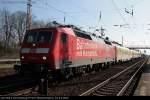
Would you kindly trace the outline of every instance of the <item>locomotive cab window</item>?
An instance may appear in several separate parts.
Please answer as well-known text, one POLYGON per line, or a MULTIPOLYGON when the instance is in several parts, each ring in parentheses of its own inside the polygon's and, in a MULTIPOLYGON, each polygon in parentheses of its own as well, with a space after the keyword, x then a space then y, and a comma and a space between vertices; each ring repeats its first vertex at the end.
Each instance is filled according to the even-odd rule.
POLYGON ((61 41, 64 45, 67 41, 67 37, 66 33, 62 33, 61 36, 61 41))
POLYGON ((50 32, 40 32, 38 36, 37 41, 39 43, 49 43, 52 39, 52 32, 48 33, 50 32))
POLYGON ((49 43, 52 39, 52 35, 53 33, 52 32, 44 31, 30 31, 32 32, 27 32, 25 37, 24 42, 29 43, 49 43))
POLYGON ((28 43, 32 43, 30 42, 34 41, 33 38, 32 34, 31 36, 30 34, 27 40, 28 43))

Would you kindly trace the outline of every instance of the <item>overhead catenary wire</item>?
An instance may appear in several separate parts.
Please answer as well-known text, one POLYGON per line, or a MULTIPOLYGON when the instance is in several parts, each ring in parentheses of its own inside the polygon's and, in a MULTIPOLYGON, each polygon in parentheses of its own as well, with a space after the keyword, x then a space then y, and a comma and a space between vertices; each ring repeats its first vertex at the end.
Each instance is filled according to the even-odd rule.
MULTIPOLYGON (((73 16, 70 15, 67 11, 61 10, 51 5, 47 2, 47 0, 45 2, 41 1, 40 4, 44 4, 45 6, 54 10, 64 15, 63 21, 67 21, 66 20, 66 16, 70 17, 72 19, 77 21, 78 22, 82 23, 84 26, 85 28, 85 26, 88 27, 89 27, 87 23, 86 22, 86 26, 85 23, 83 21, 79 20, 73 16)), ((45 9, 47 8, 41 7, 39 7, 45 9)), ((65 22, 63 23, 66 24, 65 22)), ((39 1, 40 1, 41 0, 39 0, 39 1)))
MULTIPOLYGON (((123 15, 120 11, 114 0, 111 0, 113 5, 120 16, 122 20, 125 24, 129 26, 130 27, 128 27, 131 32, 133 33, 133 30, 131 29, 131 25, 128 23, 123 15)), ((134 30, 134 27, 133 28, 134 30)))
MULTIPOLYGON (((104 29, 106 31, 107 28, 109 30, 109 27, 106 27, 106 26, 103 20, 102 19, 103 18, 103 13, 102 10, 96 10, 94 11, 97 15, 98 16, 97 22, 98 22, 98 26, 95 26, 94 28, 99 28, 100 30, 103 29, 103 27, 105 27, 106 29, 104 29), (102 26, 104 26, 102 27, 102 26)), ((76 6, 79 7, 80 9, 82 9, 83 13, 92 13, 90 11, 82 7, 77 5, 76 6)), ((90 14, 93 19, 96 19, 95 16, 92 15, 92 14, 90 14)), ((90 28, 90 27, 89 28, 90 28)), ((96 29, 95 30, 96 30, 96 29)))
MULTIPOLYGON (((132 18, 132 22, 134 26, 135 25, 137 25, 134 20, 135 19, 134 15, 135 17, 134 10, 135 12, 134 7, 134 6, 129 4, 126 0, 124 0, 124 1, 128 7, 130 7, 132 10, 132 15, 133 13, 131 20, 132 18)), ((136 28, 133 26, 133 30, 134 29, 136 28)), ((131 10, 130 13, 131 15, 131 10)), ((137 19, 136 21, 138 21, 137 19)))
MULTIPOLYGON (((135 3, 135 0, 134 1, 134 3, 130 4, 129 5, 128 1, 124 0, 124 1, 128 7, 131 7, 134 14, 136 6, 144 2, 146 0, 137 0, 135 3)), ((133 25, 138 25, 137 24, 137 21, 140 21, 136 19, 135 18, 134 16, 136 15, 132 16, 132 21, 133 25), (135 20, 136 20, 136 21, 135 22, 135 20)), ((133 28, 135 28, 134 26, 133 28)), ((141 23, 141 25, 142 25, 142 24, 141 23)), ((136 26, 136 27, 137 27, 138 26, 136 26)))
MULTIPOLYGON (((73 16, 70 15, 74 13, 74 14, 77 14, 77 13, 91 13, 90 11, 80 7, 79 5, 78 7, 80 7, 83 10, 79 12, 67 12, 67 11, 64 11, 57 8, 51 5, 49 3, 47 3, 47 0, 45 1, 45 5, 48 6, 49 8, 51 8, 57 11, 57 12, 59 12, 65 15, 64 16, 66 15, 69 16, 70 18, 78 20, 78 22, 82 23, 83 24, 83 22, 81 20, 79 20, 73 16)), ((86 23, 86 25, 85 26, 89 27, 89 25, 86 23)), ((95 19, 95 17, 94 16, 90 16, 93 17, 95 19)), ((98 11, 95 11, 96 14, 98 11)), ((64 17, 65 20, 67 19, 64 17)), ((103 24, 103 26, 106 26, 103 24)), ((40 1, 40 0, 39 0, 40 1)), ((42 3, 43 3, 43 2, 42 3)), ((76 5, 77 6, 77 5, 76 5)), ((92 12, 93 12, 93 11, 92 12)))
POLYGON ((131 5, 136 6, 144 2, 146 0, 139 0, 133 4, 131 5))
POLYGON ((111 0, 113 5, 120 16, 122 20, 123 20, 125 24, 128 24, 126 20, 122 14, 121 13, 119 9, 114 0, 111 0))
MULTIPOLYGON (((132 9, 135 13, 135 8, 134 10, 135 6, 136 6, 143 2, 144 0, 141 2, 141 0, 136 1, 135 3, 130 4, 125 0, 124 1, 128 7, 132 8, 132 9)), ((132 22, 134 26, 132 27, 135 29, 139 28, 138 27, 137 24, 138 26, 137 22, 141 24, 142 26, 142 23, 138 22, 140 21, 135 18, 137 17, 133 17, 136 15, 132 16, 132 22)))
MULTIPOLYGON (((50 4, 47 2, 47 0, 45 0, 45 2, 43 2, 43 0, 38 0, 41 1, 40 4, 43 4, 46 5, 47 7, 52 8, 54 10, 64 15, 64 18, 63 19, 64 21, 66 21, 66 18, 65 17, 67 16, 73 19, 76 20, 79 22, 83 24, 83 20, 82 21, 71 15, 71 14, 79 14, 79 12, 67 12, 67 11, 64 11, 59 9, 53 6, 52 6, 52 4, 50 4)), ((82 7, 80 7, 81 8, 80 14, 82 13, 83 14, 83 13, 92 13, 89 10, 86 10, 85 8, 82 7)), ((106 25, 104 24, 104 21, 101 20, 100 22, 102 25, 107 28, 106 25)), ((102 11, 100 10, 98 11, 98 10, 97 11, 95 10, 95 13, 97 13, 97 16, 99 16, 99 11, 101 11, 102 14, 102 11)), ((90 24, 89 23, 88 24, 86 23, 86 25, 85 26, 89 27, 90 24)), ((93 16, 93 14, 90 15, 93 18, 95 19, 95 16, 93 16)), ((76 6, 79 7, 78 5, 73 5, 73 6, 76 6)), ((99 19, 97 19, 97 22, 99 19)), ((98 27, 100 24, 98 24, 98 27)), ((101 15, 103 17, 103 15, 101 15)), ((120 10, 120 9, 119 9, 120 10)), ((85 23, 85 22, 84 22, 85 23)), ((99 22, 98 22, 99 23, 99 22)))

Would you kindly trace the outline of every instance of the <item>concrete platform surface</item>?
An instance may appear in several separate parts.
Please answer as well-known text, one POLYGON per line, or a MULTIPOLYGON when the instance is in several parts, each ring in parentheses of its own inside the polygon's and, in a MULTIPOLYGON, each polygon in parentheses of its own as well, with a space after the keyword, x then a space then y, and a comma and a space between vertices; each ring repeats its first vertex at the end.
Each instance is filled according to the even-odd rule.
POLYGON ((150 73, 143 73, 142 77, 141 78, 137 88, 134 94, 134 96, 150 96, 150 73))
POLYGON ((146 66, 144 67, 144 71, 141 77, 140 81, 136 90, 134 94, 134 96, 150 96, 150 59, 149 59, 146 66))

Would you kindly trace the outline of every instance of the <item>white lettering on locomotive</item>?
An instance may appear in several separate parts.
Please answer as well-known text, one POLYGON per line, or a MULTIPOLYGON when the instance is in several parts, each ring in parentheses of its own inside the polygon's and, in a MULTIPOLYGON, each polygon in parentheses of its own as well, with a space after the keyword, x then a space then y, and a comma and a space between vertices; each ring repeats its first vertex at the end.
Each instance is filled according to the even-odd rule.
POLYGON ((83 40, 78 38, 77 40, 77 44, 76 51, 77 49, 76 56, 97 56, 98 55, 97 52, 98 45, 93 42, 87 40, 83 40))

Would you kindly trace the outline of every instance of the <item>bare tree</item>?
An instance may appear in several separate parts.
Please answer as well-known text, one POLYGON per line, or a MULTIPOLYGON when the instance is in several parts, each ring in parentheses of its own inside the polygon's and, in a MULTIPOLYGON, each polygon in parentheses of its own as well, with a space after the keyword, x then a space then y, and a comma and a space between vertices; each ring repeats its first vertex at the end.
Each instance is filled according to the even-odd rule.
POLYGON ((14 27, 13 25, 14 33, 15 33, 14 36, 16 35, 16 36, 18 39, 19 44, 21 44, 26 30, 26 13, 21 11, 18 11, 12 14, 12 18, 14 22, 14 27))
MULTIPOLYGON (((11 13, 7 10, 4 9, 3 11, 0 11, 0 47, 1 51, 0 49, 0 54, 6 53, 11 49, 13 49, 18 46, 19 48, 18 44, 21 44, 23 40, 26 30, 26 20, 27 16, 26 12, 20 11, 16 11, 18 12, 11 13)), ((35 16, 33 16, 33 23, 32 21, 33 25, 32 24, 33 28, 43 28, 53 26, 57 23, 50 21, 45 22, 42 20, 35 20, 35 16)))
POLYGON ((16 22, 15 21, 13 16, 9 11, 5 9, 5 11, 4 9, 1 13, 0 24, 0 33, 1 39, 0 39, 2 44, 3 44, 4 53, 6 53, 11 50, 8 50, 13 47, 12 45, 14 41, 17 41, 13 39, 15 38, 15 36, 14 31, 15 31, 14 27, 16 22))
POLYGON ((46 27, 46 23, 44 21, 40 20, 33 20, 32 24, 33 22, 32 28, 42 28, 46 27))
POLYGON ((6 53, 8 51, 9 47, 10 40, 12 35, 13 25, 14 24, 12 19, 11 21, 11 15, 9 11, 5 10, 4 11, 4 26, 3 24, 4 32, 4 52, 6 53))

